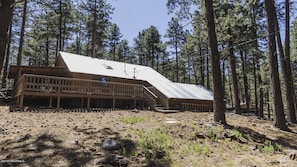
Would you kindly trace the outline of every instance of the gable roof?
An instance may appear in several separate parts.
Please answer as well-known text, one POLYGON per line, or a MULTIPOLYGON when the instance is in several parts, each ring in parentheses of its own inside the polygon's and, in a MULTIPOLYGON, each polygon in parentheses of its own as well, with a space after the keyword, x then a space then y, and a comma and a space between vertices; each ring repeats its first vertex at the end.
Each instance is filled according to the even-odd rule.
POLYGON ((66 65, 70 72, 106 76, 122 78, 130 79, 134 79, 146 81, 155 87, 165 95, 169 98, 186 99, 211 100, 213 100, 213 93, 202 86, 198 85, 177 83, 171 81, 153 69, 149 67, 145 66, 113 61, 95 58, 83 56, 75 54, 63 52, 58 53, 64 61, 66 65))

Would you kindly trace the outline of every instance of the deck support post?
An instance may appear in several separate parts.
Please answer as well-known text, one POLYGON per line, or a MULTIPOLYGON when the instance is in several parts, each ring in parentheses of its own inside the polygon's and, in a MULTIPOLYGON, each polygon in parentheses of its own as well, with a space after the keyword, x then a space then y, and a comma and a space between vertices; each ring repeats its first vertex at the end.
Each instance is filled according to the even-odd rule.
POLYGON ((19 108, 20 102, 20 96, 19 96, 17 97, 16 98, 16 106, 18 106, 19 108))
POLYGON ((169 99, 167 99, 166 102, 166 108, 168 111, 169 107, 169 99))
POLYGON ((61 97, 59 95, 57 98, 57 111, 61 110, 60 109, 60 105, 61 97))
POLYGON ((113 98, 113 108, 115 108, 115 98, 113 98))
POLYGON ((24 96, 25 95, 21 94, 19 100, 20 100, 19 103, 19 107, 22 111, 23 107, 24 101, 24 96))
POLYGON ((135 97, 134 100, 134 106, 136 109, 136 103, 137 105, 136 99, 135 97))
POLYGON ((84 98, 81 98, 80 108, 83 108, 84 106, 84 98))
POLYGON ((49 107, 51 108, 52 107, 52 103, 53 99, 54 98, 50 97, 49 102, 49 107))
POLYGON ((88 96, 87 101, 87 110, 90 110, 90 96, 88 96))

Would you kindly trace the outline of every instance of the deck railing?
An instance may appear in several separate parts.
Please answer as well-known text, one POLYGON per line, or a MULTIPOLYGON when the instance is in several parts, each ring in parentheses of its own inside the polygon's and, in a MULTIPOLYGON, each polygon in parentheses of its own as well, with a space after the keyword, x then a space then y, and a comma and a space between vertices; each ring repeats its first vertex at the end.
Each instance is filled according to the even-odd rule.
POLYGON ((182 103, 182 110, 185 111, 209 111, 212 109, 207 105, 198 104, 188 103, 182 103))
POLYGON ((71 78, 57 77, 37 75, 24 74, 18 81, 15 87, 14 97, 20 96, 21 94, 28 95, 33 94, 31 95, 52 96, 80 96, 103 97, 114 96, 117 97, 124 97, 143 98, 143 85, 123 83, 106 82, 90 80, 78 79, 71 78))

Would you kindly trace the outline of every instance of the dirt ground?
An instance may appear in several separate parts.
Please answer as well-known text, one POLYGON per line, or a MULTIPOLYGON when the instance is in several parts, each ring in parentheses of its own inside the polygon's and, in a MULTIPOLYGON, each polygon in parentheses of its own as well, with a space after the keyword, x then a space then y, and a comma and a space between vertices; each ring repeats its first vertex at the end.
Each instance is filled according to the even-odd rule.
POLYGON ((10 112, 9 106, 0 106, 0 166, 101 166, 181 166, 215 166, 241 166, 245 167, 264 166, 286 166, 290 167, 297 166, 297 125, 289 125, 292 132, 285 132, 274 128, 270 120, 262 120, 250 115, 236 115, 232 113, 226 113, 229 126, 225 127, 213 123, 213 113, 186 112, 165 114, 150 111, 126 110, 111 111, 107 110, 95 110, 91 112, 64 110, 57 112, 53 110, 42 109, 20 112, 10 112))

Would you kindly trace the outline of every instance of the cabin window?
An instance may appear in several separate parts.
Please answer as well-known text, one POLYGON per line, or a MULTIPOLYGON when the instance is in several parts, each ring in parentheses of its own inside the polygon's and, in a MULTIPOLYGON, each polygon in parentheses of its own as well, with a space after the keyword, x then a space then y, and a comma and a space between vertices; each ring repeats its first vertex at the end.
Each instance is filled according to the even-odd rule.
POLYGON ((113 70, 113 68, 111 66, 104 63, 102 64, 106 69, 113 70))

